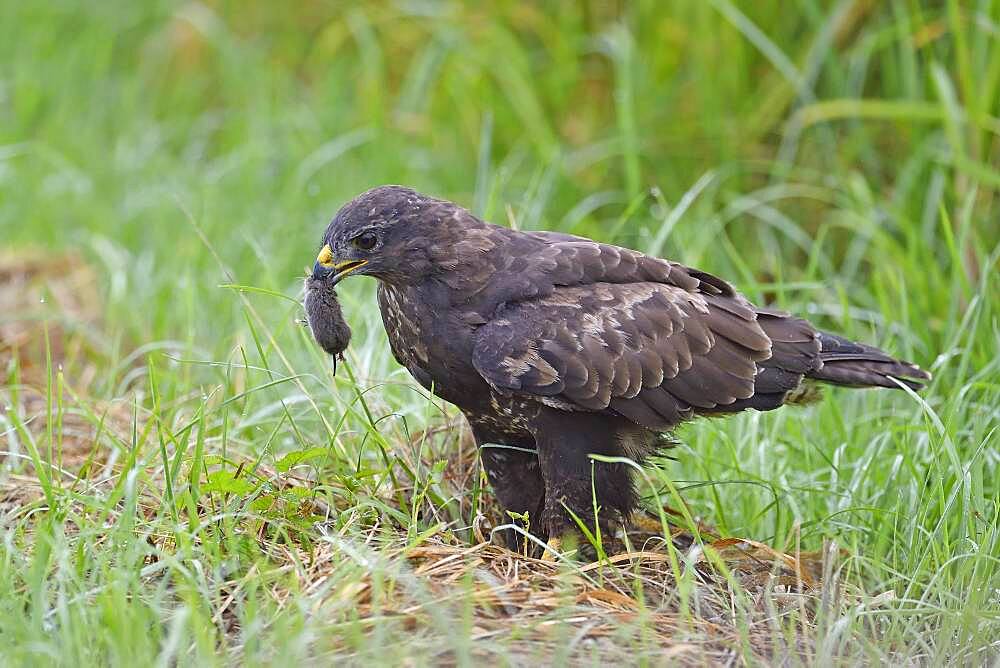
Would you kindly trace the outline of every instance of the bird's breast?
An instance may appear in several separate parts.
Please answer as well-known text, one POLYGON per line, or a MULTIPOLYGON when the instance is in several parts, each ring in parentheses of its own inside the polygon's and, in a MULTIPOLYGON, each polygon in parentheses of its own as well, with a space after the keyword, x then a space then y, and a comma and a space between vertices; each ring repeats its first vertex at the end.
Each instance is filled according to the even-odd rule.
POLYGON ((384 324, 395 358, 426 388, 450 402, 462 406, 471 394, 485 392, 489 387, 472 365, 472 348, 477 319, 460 309, 443 307, 426 298, 418 289, 397 287, 381 284, 379 291, 379 302, 384 324))

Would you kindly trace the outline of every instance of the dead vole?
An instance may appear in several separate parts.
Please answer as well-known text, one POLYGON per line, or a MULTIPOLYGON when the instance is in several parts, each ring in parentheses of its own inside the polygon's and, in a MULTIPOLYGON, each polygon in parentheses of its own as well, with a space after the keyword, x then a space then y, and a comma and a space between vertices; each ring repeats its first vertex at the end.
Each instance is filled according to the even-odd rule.
POLYGON ((336 363, 350 342, 351 329, 344 319, 336 294, 333 281, 311 277, 305 279, 305 308, 309 325, 314 338, 321 348, 334 358, 334 373, 336 373, 336 363))

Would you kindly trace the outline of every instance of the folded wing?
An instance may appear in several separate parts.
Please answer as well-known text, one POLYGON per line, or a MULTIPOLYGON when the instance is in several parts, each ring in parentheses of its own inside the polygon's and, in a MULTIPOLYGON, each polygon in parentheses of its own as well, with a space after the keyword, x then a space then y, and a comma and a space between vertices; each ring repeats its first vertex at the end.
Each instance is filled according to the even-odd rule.
POLYGON ((535 396, 547 404, 569 410, 612 411, 649 428, 661 430, 671 428, 693 412, 709 412, 753 397, 759 364, 772 356, 772 341, 759 324, 755 308, 718 278, 671 263, 671 282, 598 282, 582 285, 556 286, 548 295, 507 305, 477 333, 472 362, 481 375, 499 391, 535 396))

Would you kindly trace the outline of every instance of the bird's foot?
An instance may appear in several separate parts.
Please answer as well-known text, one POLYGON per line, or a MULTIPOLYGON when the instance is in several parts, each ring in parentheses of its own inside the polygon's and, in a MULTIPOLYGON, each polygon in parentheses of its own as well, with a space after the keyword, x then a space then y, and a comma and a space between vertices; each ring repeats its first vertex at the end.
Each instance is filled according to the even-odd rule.
POLYGON ((632 527, 646 533, 658 535, 662 534, 664 530, 663 525, 660 520, 638 511, 631 519, 632 527))
POLYGON ((560 555, 561 557, 562 541, 559 537, 551 537, 548 541, 540 560, 546 562, 555 562, 560 555))

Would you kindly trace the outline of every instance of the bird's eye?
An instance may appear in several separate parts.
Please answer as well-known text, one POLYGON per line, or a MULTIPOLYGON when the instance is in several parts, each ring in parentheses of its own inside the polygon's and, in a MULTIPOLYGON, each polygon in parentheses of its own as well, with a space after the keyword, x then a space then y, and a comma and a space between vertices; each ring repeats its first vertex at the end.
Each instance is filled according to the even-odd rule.
POLYGON ((362 250, 370 250, 375 247, 377 240, 377 235, 372 232, 365 232, 352 239, 352 244, 356 247, 362 250))

